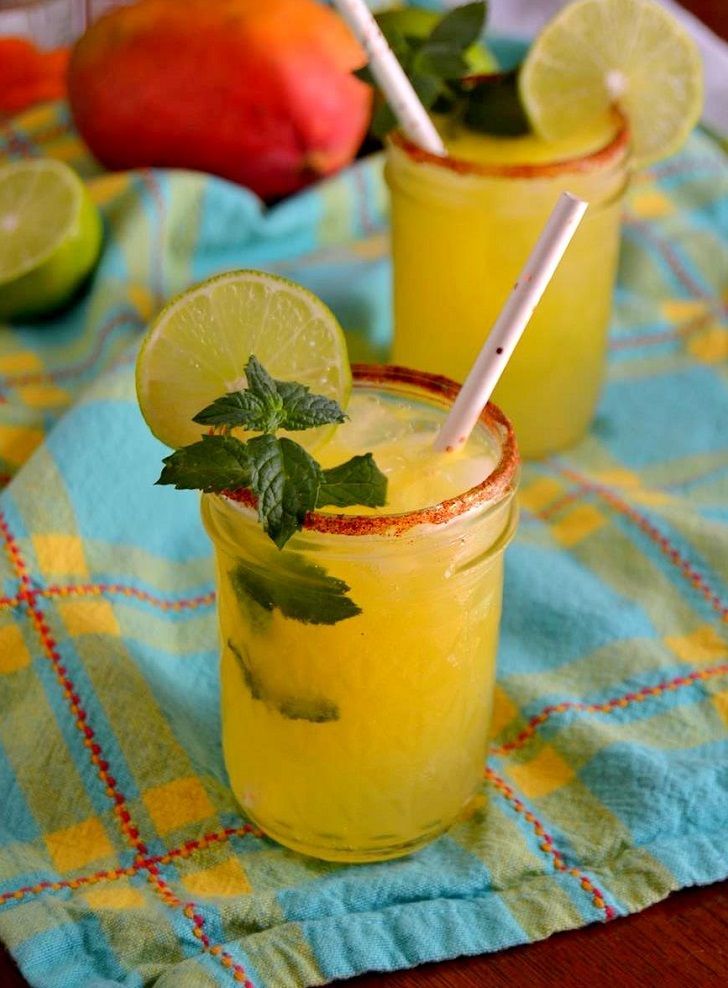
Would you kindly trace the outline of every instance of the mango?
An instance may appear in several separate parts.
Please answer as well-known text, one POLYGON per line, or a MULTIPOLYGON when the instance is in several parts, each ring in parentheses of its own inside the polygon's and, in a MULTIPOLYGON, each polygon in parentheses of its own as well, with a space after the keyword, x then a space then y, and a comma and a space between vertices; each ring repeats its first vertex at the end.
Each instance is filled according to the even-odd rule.
POLYGON ((351 75, 367 58, 338 13, 313 0, 141 0, 133 5, 117 8, 93 23, 72 50, 68 78, 69 98, 76 126, 98 161, 112 170, 158 165, 210 172, 246 186, 266 200, 286 195, 351 162, 366 132, 371 112, 371 89, 351 75))
POLYGON ((24 38, 10 36, 0 38, 0 116, 12 115, 41 102, 64 98, 66 90, 65 79, 68 58, 68 48, 62 48, 46 51, 39 49, 30 41, 24 38))

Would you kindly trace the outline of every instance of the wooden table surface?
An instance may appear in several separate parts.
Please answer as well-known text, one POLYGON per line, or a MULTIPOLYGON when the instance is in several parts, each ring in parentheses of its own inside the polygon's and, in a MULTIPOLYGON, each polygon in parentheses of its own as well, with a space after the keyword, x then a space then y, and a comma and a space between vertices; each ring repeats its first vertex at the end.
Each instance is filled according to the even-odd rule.
MULTIPOLYGON (((423 966, 412 970, 386 975, 369 975, 338 983, 344 988, 482 988, 600 988, 721 988, 728 983, 728 882, 700 889, 688 889, 671 895, 668 899, 637 915, 554 936, 545 941, 492 954, 423 966)), ((697 15, 720 36, 728 40, 728 0, 681 0, 682 5, 697 15)), ((0 944, 0 988, 27 988, 10 957, 0 944)))
POLYGON ((678 0, 682 6, 689 10, 702 20, 717 34, 724 39, 728 39, 728 0, 678 0))

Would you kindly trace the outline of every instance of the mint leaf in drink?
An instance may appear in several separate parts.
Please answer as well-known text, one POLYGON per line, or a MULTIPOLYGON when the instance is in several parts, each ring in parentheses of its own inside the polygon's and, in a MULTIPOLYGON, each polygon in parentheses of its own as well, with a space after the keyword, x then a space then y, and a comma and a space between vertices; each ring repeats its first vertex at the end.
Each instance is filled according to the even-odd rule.
POLYGON ((267 612, 278 610, 284 617, 309 624, 332 625, 361 613, 361 609, 348 595, 350 588, 344 581, 328 575, 324 568, 312 563, 293 553, 287 553, 273 557, 265 568, 241 562, 230 574, 231 584, 238 598, 247 596, 267 612))
POLYGON ((245 444, 251 466, 251 478, 248 486, 258 498, 258 516, 265 530, 278 547, 282 548, 294 533, 302 527, 307 514, 316 507, 320 478, 320 469, 318 465, 302 446, 289 439, 266 435, 261 435, 251 439, 245 444))
POLYGON ((200 424, 228 429, 241 428, 251 431, 273 434, 279 429, 298 431, 333 423, 341 423, 347 418, 337 402, 322 395, 312 394, 309 388, 295 382, 278 381, 272 378, 255 357, 251 355, 245 369, 248 388, 229 393, 219 398, 198 413, 192 420, 200 424))
POLYGON ((281 715, 291 720, 304 720, 314 723, 327 723, 341 719, 338 706, 328 699, 321 697, 300 697, 291 695, 280 699, 277 703, 277 708, 281 715))
POLYGON ((341 506, 364 505, 375 507, 382 506, 386 503, 387 479, 377 466, 371 453, 352 457, 349 461, 329 469, 322 470, 317 498, 316 507, 331 505, 341 506))
POLYGON ((264 635, 269 631, 273 618, 272 611, 268 608, 261 605, 247 590, 245 584, 239 582, 238 572, 240 565, 229 572, 228 577, 244 622, 251 632, 260 635, 264 635))
POLYGON ((235 658, 244 680, 245 684, 253 699, 258 700, 262 699, 263 694, 263 690, 258 677, 253 672, 250 664, 242 648, 238 648, 233 644, 232 640, 228 640, 228 647, 235 658))
POLYGON ((271 706, 287 719, 306 720, 315 723, 324 723, 338 720, 340 716, 338 705, 322 697, 308 697, 292 695, 280 695, 267 688, 262 677, 253 671, 251 662, 241 647, 236 647, 232 640, 228 640, 228 647, 234 656, 243 676, 244 682, 250 693, 253 700, 259 700, 271 706))
POLYGON ((219 492, 226 489, 245 487, 249 486, 253 476, 251 464, 245 445, 233 437, 227 436, 210 435, 203 437, 200 441, 177 450, 162 460, 165 465, 156 485, 172 485, 177 489, 196 489, 206 492, 219 492))

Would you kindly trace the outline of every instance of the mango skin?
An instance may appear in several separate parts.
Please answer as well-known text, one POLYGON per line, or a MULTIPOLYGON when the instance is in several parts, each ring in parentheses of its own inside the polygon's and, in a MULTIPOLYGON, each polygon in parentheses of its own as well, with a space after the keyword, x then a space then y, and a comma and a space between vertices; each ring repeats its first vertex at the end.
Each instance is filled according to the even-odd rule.
POLYGON ((110 170, 162 165, 210 172, 246 186, 266 200, 286 195, 350 163, 358 150, 370 121, 372 90, 351 75, 367 58, 340 16, 313 0, 139 0, 135 5, 115 9, 92 25, 72 51, 68 75, 69 97, 76 126, 97 159, 110 170))
POLYGON ((13 115, 41 102, 63 99, 67 93, 65 79, 69 53, 66 47, 45 51, 38 48, 24 37, 0 37, 0 117, 13 115))

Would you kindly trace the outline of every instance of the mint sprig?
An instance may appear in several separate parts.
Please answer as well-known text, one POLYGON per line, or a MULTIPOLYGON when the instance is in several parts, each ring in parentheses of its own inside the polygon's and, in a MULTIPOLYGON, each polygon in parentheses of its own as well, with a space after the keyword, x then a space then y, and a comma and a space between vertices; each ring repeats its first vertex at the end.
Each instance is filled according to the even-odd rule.
POLYGON ((241 428, 251 431, 274 434, 278 429, 294 431, 317 427, 324 424, 345 422, 346 417, 336 401, 321 395, 311 394, 310 389, 302 384, 274 380, 252 355, 246 367, 247 389, 229 393, 217 399, 194 417, 193 421, 199 424, 227 428, 241 428))
MULTIPOLYGON (((480 38, 486 22, 487 3, 483 0, 456 7, 445 14, 425 37, 406 36, 392 24, 391 17, 380 19, 379 24, 389 44, 408 77, 425 109, 448 115, 451 119, 465 123, 473 131, 503 136, 516 136, 530 132, 530 125, 519 98, 515 71, 481 76, 471 76, 465 52, 480 38)), ((385 99, 381 99, 376 107, 371 127, 372 133, 381 139, 398 126, 398 122, 385 99)), ((376 87, 376 82, 369 68, 365 66, 354 73, 358 78, 376 87)))
POLYGON ((274 380, 255 357, 251 356, 245 369, 248 387, 222 396, 195 416, 194 421, 215 428, 220 434, 206 435, 199 441, 175 451, 163 460, 164 467, 157 483, 181 489, 196 489, 211 493, 246 488, 256 495, 259 521, 279 550, 302 527, 308 513, 326 505, 348 506, 359 504, 374 507, 385 505, 387 481, 370 454, 356 456, 334 468, 324 470, 300 444, 289 438, 275 436, 276 430, 298 431, 344 421, 346 416, 336 401, 311 392, 302 384, 274 380), (230 434, 233 427, 261 433, 244 441, 230 434))

